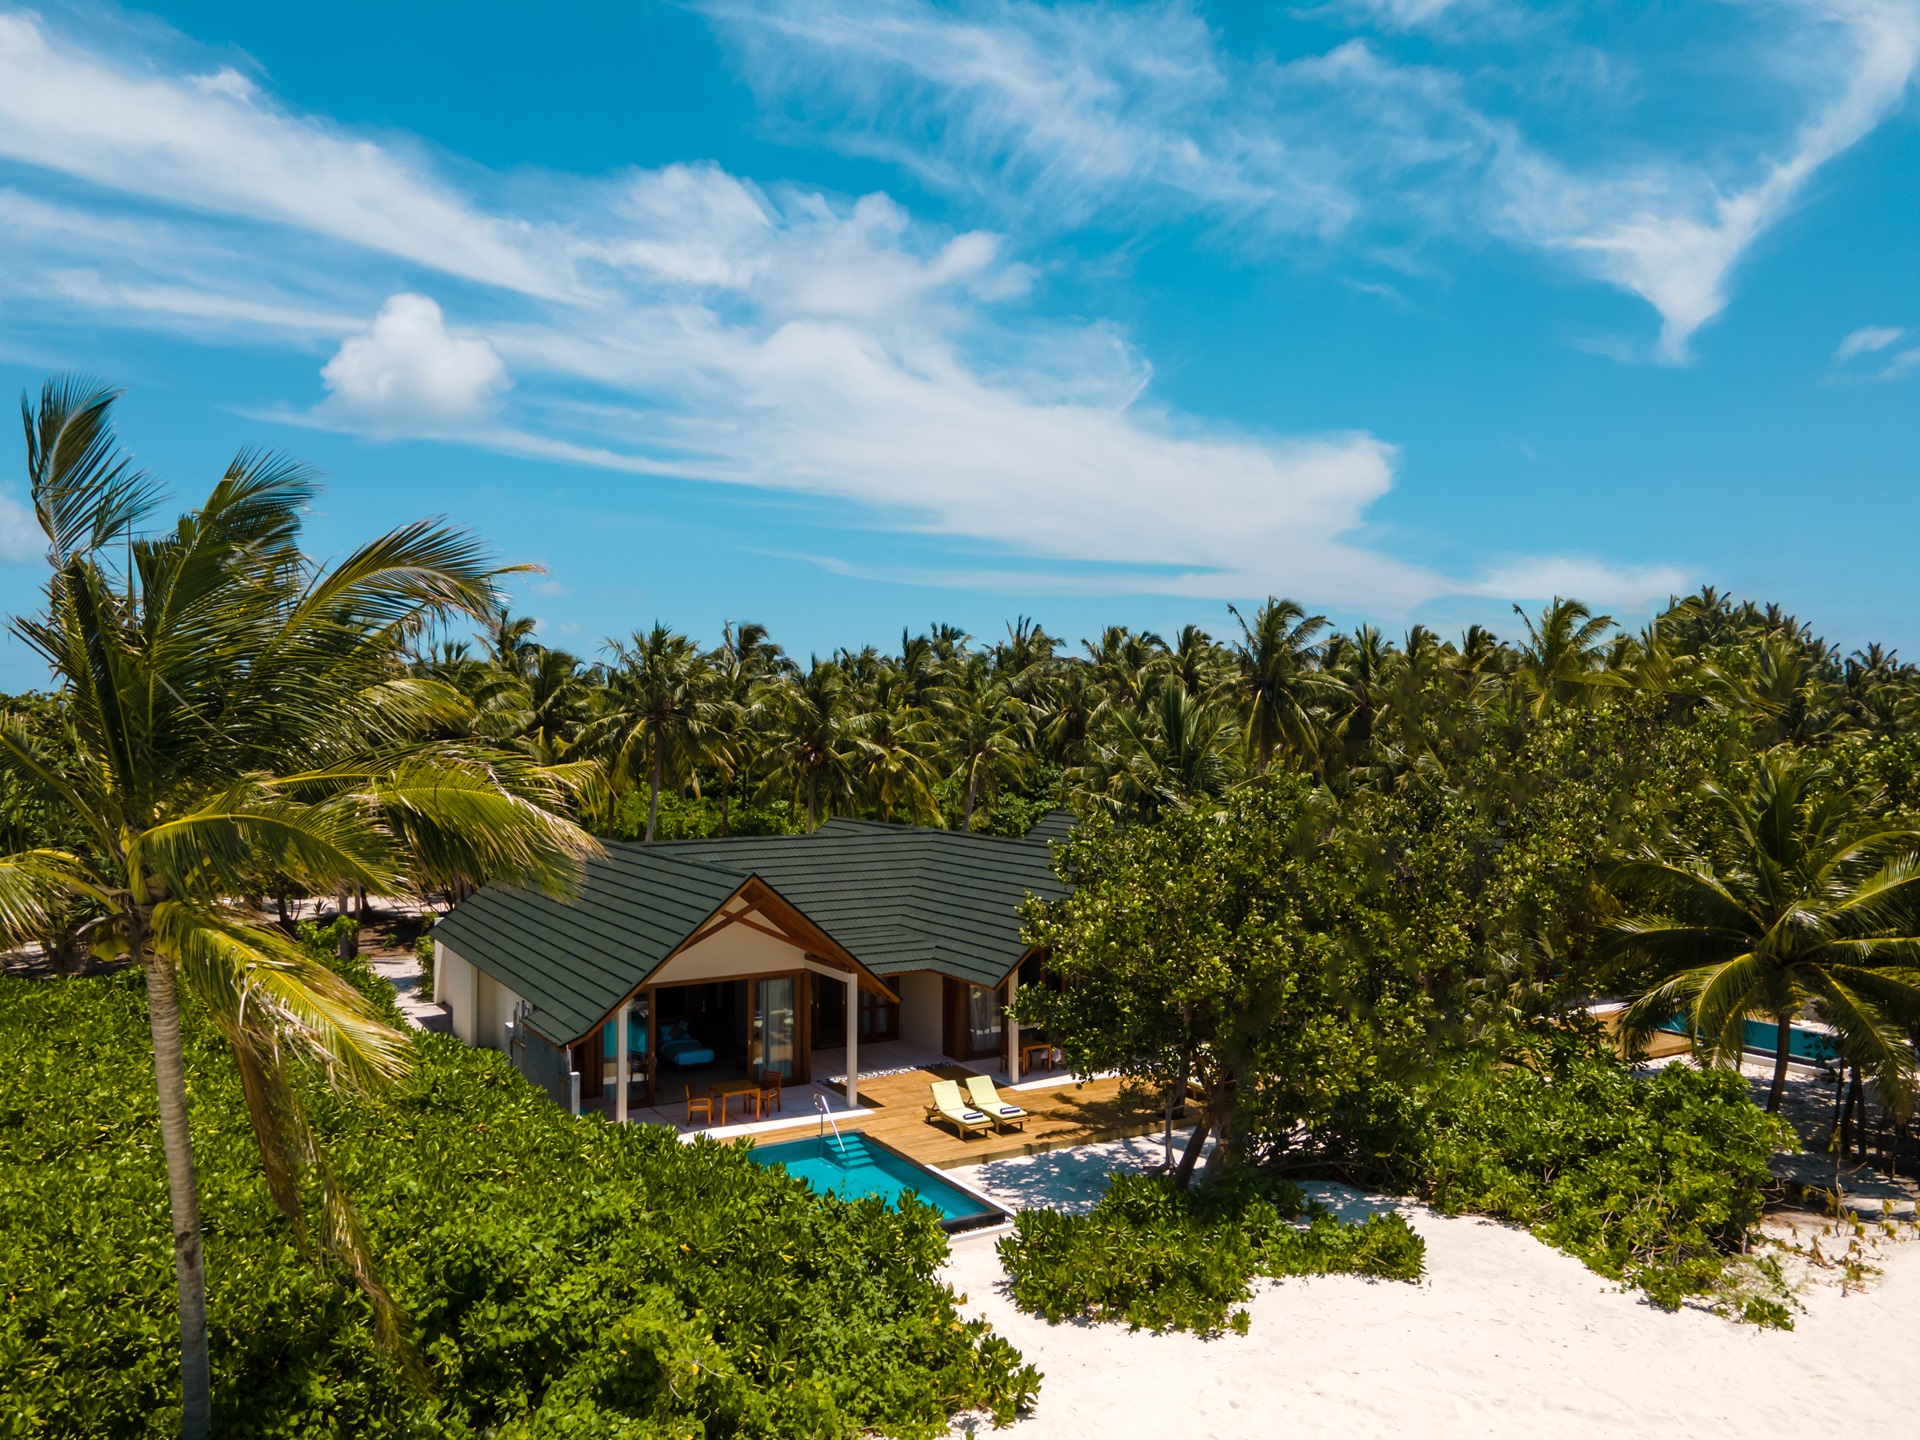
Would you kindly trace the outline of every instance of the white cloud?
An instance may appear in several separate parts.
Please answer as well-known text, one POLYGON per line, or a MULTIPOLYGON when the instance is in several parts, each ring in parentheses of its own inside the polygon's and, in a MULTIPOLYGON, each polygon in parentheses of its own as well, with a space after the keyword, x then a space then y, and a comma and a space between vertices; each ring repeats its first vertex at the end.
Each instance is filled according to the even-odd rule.
POLYGON ((383 145, 276 107, 243 77, 228 69, 201 76, 168 75, 117 64, 55 36, 30 13, 0 14, 0 156, 73 176, 108 189, 211 212, 281 223, 404 258, 473 280, 548 296, 566 292, 567 281, 531 254, 558 238, 537 228, 484 215, 447 186, 425 177, 420 163, 383 145))
POLYGON ((1594 556, 1560 555, 1556 556, 1517 556, 1488 567, 1477 576, 1469 593, 1495 598, 1544 599, 1555 597, 1576 597, 1591 605, 1631 609, 1648 609, 1669 597, 1687 592, 1693 585, 1686 571, 1670 565, 1621 566, 1594 556))
POLYGON ((1833 358, 1835 363, 1843 363, 1862 354, 1878 352, 1897 342, 1905 332, 1901 327, 1864 327, 1848 334, 1837 347, 1833 358))
MULTIPOLYGON (((1066 565, 1089 588, 1223 597, 1286 591, 1387 615, 1434 597, 1562 576, 1567 562, 1515 560, 1493 577, 1453 578, 1397 559, 1364 539, 1368 509, 1392 486, 1395 448, 1373 435, 1247 435, 1149 407, 1149 365, 1112 325, 1047 321, 1010 306, 1035 282, 998 233, 931 229, 882 194, 848 201, 788 187, 762 187, 710 165, 679 165, 596 180, 532 176, 517 185, 518 213, 450 182, 403 142, 371 139, 287 110, 231 72, 198 75, 110 61, 20 15, 0 15, 0 153, 87 183, 56 187, 60 199, 0 191, 0 286, 41 306, 84 307, 96 319, 338 350, 320 371, 326 399, 283 418, 374 433, 440 436, 624 471, 790 491, 852 503, 881 525, 948 536, 1000 552, 1000 570, 1046 585, 1066 565), (462 324, 452 331, 429 289, 452 304, 462 324), (409 268, 406 292, 392 294, 396 258, 409 268)), ((1211 202, 1278 206, 1308 230, 1343 224, 1347 197, 1300 182, 1250 185, 1207 156, 1169 142, 1152 163, 1211 202)), ((965 64, 988 86, 1001 58, 1017 62, 1017 84, 1083 90, 1088 109, 1045 145, 1096 137, 1108 78, 1057 74, 1084 34, 1069 26, 1041 45, 1004 53, 986 29, 965 64)), ((1205 30, 1166 10, 1140 15, 1135 69, 1179 94, 1206 59, 1205 30)), ((1062 203, 1111 183, 1158 120, 1142 113, 1123 144, 1056 172, 1062 203)), ((1308 89, 1373 68, 1383 116, 1419 89, 1351 47, 1296 72, 1308 89)), ((1590 560, 1581 573, 1605 599, 1641 581, 1590 560)))
POLYGON ((348 421, 380 433, 458 433, 486 417, 510 382, 501 358, 486 340, 449 335, 439 305, 422 295, 404 293, 390 296, 365 334, 349 337, 320 373, 329 395, 320 410, 328 418, 348 421))
POLYGON ((1502 180, 1508 196, 1503 212, 1518 235, 1577 257, 1598 276, 1644 297, 1663 317, 1660 352, 1667 360, 1684 360, 1691 335, 1725 309, 1730 273, 1751 244, 1786 212, 1818 169, 1867 135, 1900 106, 1920 60, 1920 10, 1908 0, 1827 0, 1804 7, 1807 23, 1796 32, 1805 68, 1829 74, 1832 94, 1797 130, 1785 154, 1762 163, 1757 178, 1730 186, 1696 166, 1662 163, 1597 177, 1579 176, 1537 155, 1515 152, 1502 180))
MULTIPOLYGON (((796 124, 913 169, 928 183, 994 200, 1019 226, 1115 225, 1210 214, 1237 245, 1341 239, 1376 228, 1489 234, 1553 255, 1648 302, 1661 316, 1660 357, 1684 360, 1691 336, 1726 307, 1730 275, 1751 244, 1793 206, 1812 175, 1897 110, 1920 62, 1920 10, 1909 0, 1814 0, 1717 12, 1762 29, 1750 81, 1785 127, 1651 139, 1627 129, 1580 148, 1631 160, 1570 159, 1540 136, 1559 131, 1567 150, 1565 49, 1547 35, 1526 56, 1461 54, 1455 68, 1394 60, 1371 41, 1353 40, 1285 62, 1235 60, 1194 7, 1176 0, 1141 6, 978 0, 950 8, 924 0, 704 0, 759 90, 796 124), (1533 82, 1549 100, 1535 127, 1510 102, 1533 82), (1475 102, 1476 85, 1509 104, 1503 111, 1475 102)), ((1346 8, 1388 30, 1419 28, 1470 8, 1443 0, 1357 0, 1346 8)), ((1620 67, 1598 54, 1591 68, 1605 76, 1620 67)))
POLYGON ((1882 380, 1896 380, 1920 370, 1920 347, 1914 347, 1901 352, 1892 358, 1884 368, 1875 378, 1882 380))
POLYGON ((43 561, 46 553, 46 539, 31 509, 9 494, 0 491, 0 563, 12 564, 43 561))
POLYGON ((1408 30, 1429 26, 1451 12, 1478 7, 1478 0, 1340 0, 1327 8, 1347 11, 1369 19, 1386 28, 1408 30))

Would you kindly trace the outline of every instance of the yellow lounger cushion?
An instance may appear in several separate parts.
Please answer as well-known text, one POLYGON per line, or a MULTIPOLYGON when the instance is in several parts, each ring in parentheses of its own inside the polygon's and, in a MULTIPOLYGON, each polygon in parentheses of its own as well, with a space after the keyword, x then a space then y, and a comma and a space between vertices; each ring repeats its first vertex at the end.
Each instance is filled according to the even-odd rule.
POLYGON ((996 1115, 1008 1118, 1024 1117, 1027 1113, 1020 1107, 1008 1104, 1001 1098, 991 1080, 985 1076, 972 1076, 967 1081, 968 1093, 974 1105, 991 1116, 996 1115))

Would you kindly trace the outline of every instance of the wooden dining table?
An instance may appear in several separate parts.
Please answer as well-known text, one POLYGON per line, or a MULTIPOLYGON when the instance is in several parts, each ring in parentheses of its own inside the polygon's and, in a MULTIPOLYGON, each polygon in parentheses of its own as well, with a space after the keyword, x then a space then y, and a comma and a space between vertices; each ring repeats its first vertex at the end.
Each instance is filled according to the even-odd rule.
POLYGON ((1054 1058, 1059 1046, 1049 1041, 1022 1043, 1020 1050, 1021 1074, 1030 1073, 1037 1058, 1045 1058, 1046 1068, 1050 1070, 1055 1069, 1054 1058))
POLYGON ((756 1116, 760 1113, 759 1096, 761 1088, 758 1082, 750 1080, 735 1080, 714 1083, 709 1088, 709 1092, 720 1104, 722 1125, 727 1124, 728 1106, 730 1098, 737 1095, 743 1097, 742 1113, 744 1118, 746 1111, 745 1097, 753 1096, 756 1116))

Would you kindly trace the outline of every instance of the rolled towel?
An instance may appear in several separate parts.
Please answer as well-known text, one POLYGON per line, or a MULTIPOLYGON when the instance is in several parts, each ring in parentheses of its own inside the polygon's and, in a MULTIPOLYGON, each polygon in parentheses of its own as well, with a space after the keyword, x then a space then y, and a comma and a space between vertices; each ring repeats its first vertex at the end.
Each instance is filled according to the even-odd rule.
POLYGON ((967 1120, 983 1119, 987 1118, 984 1113, 979 1111, 969 1109, 962 1112, 963 1118, 967 1120))

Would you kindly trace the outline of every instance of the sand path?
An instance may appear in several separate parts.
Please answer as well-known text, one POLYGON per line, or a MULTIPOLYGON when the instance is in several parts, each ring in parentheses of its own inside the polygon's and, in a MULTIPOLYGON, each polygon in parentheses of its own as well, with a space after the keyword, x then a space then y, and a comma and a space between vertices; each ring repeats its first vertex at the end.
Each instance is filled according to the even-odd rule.
MULTIPOLYGON (((1891 1245, 1878 1258, 1883 1274, 1868 1289, 1843 1295, 1837 1285, 1808 1285, 1793 1332, 1763 1331, 1699 1311, 1663 1313, 1526 1234, 1499 1224, 1406 1206, 1403 1212, 1427 1242, 1428 1280, 1416 1286, 1333 1276, 1262 1284, 1251 1303, 1250 1333, 1210 1340, 1074 1324, 1051 1327, 1016 1311, 1001 1290, 1003 1275, 990 1242, 956 1244, 946 1278, 1045 1374, 1038 1409, 1008 1432, 1018 1440, 1046 1437, 1384 1437, 1636 1437, 1698 1433, 1912 1435, 1920 1409, 1920 1242, 1891 1245)), ((980 1167, 963 1178, 1012 1200, 1034 1203, 1046 1188, 1077 1209, 1094 1190, 1094 1170, 1156 1152, 1135 1142, 1134 1155, 980 1167)))

